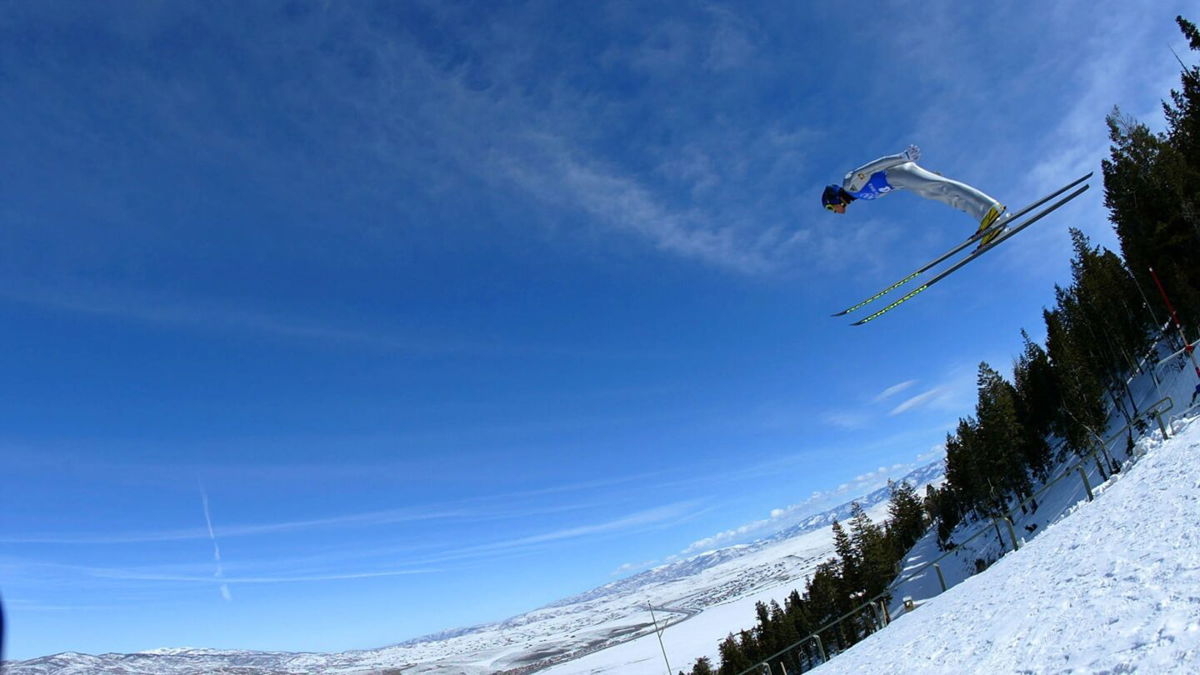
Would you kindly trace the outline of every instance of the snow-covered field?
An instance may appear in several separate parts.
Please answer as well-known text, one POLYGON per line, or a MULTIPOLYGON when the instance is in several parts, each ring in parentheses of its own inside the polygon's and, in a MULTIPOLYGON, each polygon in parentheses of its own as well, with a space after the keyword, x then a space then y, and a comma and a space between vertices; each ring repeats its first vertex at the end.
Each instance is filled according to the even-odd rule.
MULTIPOLYGON (((278 673, 356 673, 398 670, 408 674, 478 675, 523 669, 534 670, 555 663, 573 664, 597 662, 601 672, 662 674, 664 667, 648 605, 653 604, 659 625, 685 626, 687 630, 667 630, 668 650, 689 667, 698 655, 716 656, 716 644, 728 633, 753 623, 756 600, 782 599, 792 588, 803 587, 805 577, 833 552, 830 523, 833 518, 846 519, 849 504, 805 520, 796 527, 799 534, 785 532, 772 539, 712 551, 624 579, 500 623, 470 628, 379 649, 329 654, 306 654, 194 649, 161 649, 143 653, 92 655, 69 653, 7 664, 5 675, 121 673, 155 673, 165 675, 186 675, 215 672, 278 673)), ((876 521, 886 513, 886 489, 867 496, 862 502, 876 505, 866 511, 876 521)), ((912 475, 917 483, 941 477, 936 464, 912 475)), ((572 664, 547 672, 578 672, 572 664)))
MULTIPOLYGON (((674 625, 687 625, 687 630, 669 631, 668 653, 691 654, 716 654, 716 644, 732 627, 754 622, 754 600, 781 597, 802 582, 821 561, 833 554, 831 530, 827 527, 745 552, 736 549, 711 552, 705 556, 726 556, 730 559, 707 568, 704 556, 695 561, 700 570, 682 575, 675 573, 660 581, 650 581, 612 594, 604 593, 537 610, 495 627, 427 647, 443 654, 404 673, 492 673, 534 663, 557 654, 574 655, 587 652, 586 644, 596 645, 596 651, 539 673, 593 672, 588 663, 597 658, 597 672, 661 675, 665 669, 648 605, 653 605, 660 627, 666 621, 674 625)), ((394 668, 397 663, 415 661, 413 650, 405 646, 364 653, 356 667, 394 668)), ((886 508, 886 502, 877 506, 874 517, 880 517, 886 508)))

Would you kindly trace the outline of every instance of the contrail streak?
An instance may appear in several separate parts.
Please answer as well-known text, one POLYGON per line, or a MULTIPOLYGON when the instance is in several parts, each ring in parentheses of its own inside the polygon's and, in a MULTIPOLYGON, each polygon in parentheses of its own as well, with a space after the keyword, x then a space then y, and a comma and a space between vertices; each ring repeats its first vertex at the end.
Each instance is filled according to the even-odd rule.
MULTIPOLYGON (((199 483, 202 499, 203 509, 209 536, 213 544, 216 569, 214 575, 218 580, 224 577, 219 546, 213 527, 209 506, 208 496, 202 483, 199 483)), ((223 598, 228 602, 232 599, 230 590, 228 584, 223 582, 220 585, 220 591, 223 598)))

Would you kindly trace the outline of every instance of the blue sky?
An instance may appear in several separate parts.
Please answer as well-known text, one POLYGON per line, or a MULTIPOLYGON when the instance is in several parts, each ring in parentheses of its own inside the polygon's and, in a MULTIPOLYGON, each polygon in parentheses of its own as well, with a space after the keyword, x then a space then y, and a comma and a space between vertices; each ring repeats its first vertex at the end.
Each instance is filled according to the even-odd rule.
POLYGON ((818 203, 820 188, 860 163, 919 143, 925 167, 973 184, 1014 207, 1092 169, 1108 150, 1104 117, 1114 104, 1159 129, 1159 100, 1179 81, 1172 49, 1189 55, 1172 20, 1187 3, 958 3, 880 3, 849 15, 829 3, 347 3, 293 2, 6 3, 0 10, 0 448, 7 481, 0 497, 0 586, 9 618, 8 657, 182 646, 302 650, 366 649, 453 627, 498 620, 656 564, 765 533, 933 459, 958 418, 972 412, 978 362, 1008 369, 1025 327, 1040 340, 1042 308, 1069 279, 1069 225, 1112 247, 1098 178, 1087 195, 884 319, 858 329, 830 316, 966 236, 975 226, 962 214, 904 193, 832 217, 818 203))

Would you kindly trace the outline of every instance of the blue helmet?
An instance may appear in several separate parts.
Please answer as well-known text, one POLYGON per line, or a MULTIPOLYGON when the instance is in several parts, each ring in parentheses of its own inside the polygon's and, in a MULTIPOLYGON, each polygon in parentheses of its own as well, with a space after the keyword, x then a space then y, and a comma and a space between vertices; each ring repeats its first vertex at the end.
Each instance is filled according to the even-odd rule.
POLYGON ((828 207, 840 204, 847 204, 854 199, 840 186, 831 184, 826 186, 823 191, 821 199, 823 206, 828 207))

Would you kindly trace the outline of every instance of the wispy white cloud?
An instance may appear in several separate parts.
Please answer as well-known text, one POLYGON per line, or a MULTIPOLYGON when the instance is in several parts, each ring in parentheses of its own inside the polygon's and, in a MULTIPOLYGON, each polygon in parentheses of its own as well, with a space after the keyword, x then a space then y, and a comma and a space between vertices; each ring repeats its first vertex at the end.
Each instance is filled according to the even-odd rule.
POLYGON ((630 533, 676 526, 704 513, 705 509, 697 501, 684 501, 637 511, 611 519, 463 546, 435 547, 425 551, 410 551, 405 547, 359 546, 352 550, 293 558, 266 559, 243 562, 238 567, 246 571, 230 572, 221 561, 215 531, 210 530, 214 545, 214 558, 218 566, 217 575, 204 571, 202 566, 194 563, 129 567, 105 567, 63 564, 24 560, 8 560, 4 565, 12 570, 37 569, 39 577, 69 578, 82 577, 120 581, 178 583, 212 583, 215 577, 220 583, 223 597, 230 598, 229 585, 300 583, 423 575, 444 572, 444 563, 470 563, 533 554, 563 543, 620 536, 630 533), (390 564, 379 566, 364 565, 363 561, 386 557, 390 564))
POLYGON ((879 394, 873 399, 873 402, 878 403, 883 401, 901 392, 906 390, 915 384, 917 380, 908 380, 891 386, 887 388, 879 394))
MULTIPOLYGON (((455 518, 469 518, 474 511, 466 510, 431 510, 427 511, 417 508, 369 512, 330 517, 256 524, 226 526, 219 529, 221 537, 243 537, 298 532, 325 528, 368 527, 410 522, 455 518)), ((206 539, 215 535, 210 523, 208 528, 138 531, 99 534, 73 533, 0 536, 0 542, 7 543, 81 545, 106 545, 129 544, 206 539)))
POLYGON ((836 427, 849 430, 860 429, 870 425, 875 418, 865 412, 835 411, 826 411, 822 416, 826 422, 836 427))
POLYGON ((892 416, 901 414, 924 406, 944 395, 947 391, 940 387, 939 386, 912 397, 899 404, 888 413, 892 416))
POLYGON ((629 573, 646 569, 660 563, 656 560, 649 560, 635 563, 625 563, 621 565, 610 574, 610 576, 621 576, 629 573))
POLYGON ((602 522, 569 527, 532 535, 522 536, 460 549, 456 555, 506 551, 518 549, 526 549, 533 546, 588 537, 604 536, 625 532, 652 529, 681 523, 696 517, 705 511, 699 501, 683 501, 640 511, 618 518, 602 522))
MULTIPOLYGON (((564 138, 543 133, 525 134, 525 149, 500 158, 496 172, 544 202, 579 209, 594 220, 616 230, 636 235, 664 252, 713 264, 741 272, 755 274, 774 270, 774 254, 796 234, 777 230, 753 231, 729 222, 717 222, 712 214, 698 209, 673 206, 642 181, 612 165, 587 157, 564 138)), ((688 175, 701 184, 713 182, 714 176, 701 170, 688 175)))
MULTIPOLYGON (((435 569, 387 569, 370 571, 300 575, 242 576, 229 576, 222 579, 223 595, 228 593, 227 585, 232 584, 250 585, 262 584, 309 583, 313 582, 369 579, 427 574, 439 571, 435 569)), ((116 580, 158 582, 211 583, 211 576, 199 575, 165 574, 132 570, 97 568, 88 568, 87 572, 90 576, 116 580)))
MULTIPOLYGON (((519 521, 597 509, 610 503, 603 491, 664 478, 663 473, 645 473, 555 484, 528 490, 511 491, 445 503, 424 503, 405 507, 321 517, 214 527, 207 514, 207 495, 202 493, 206 510, 206 527, 115 532, 56 532, 0 535, 0 543, 67 545, 80 546, 142 544, 205 539, 283 535, 322 530, 351 530, 440 521, 519 521)), ((320 473, 322 469, 313 467, 312 472, 320 473)), ((279 467, 273 467, 275 474, 279 474, 279 467)))
POLYGON ((973 371, 957 365, 950 368, 940 382, 894 405, 884 413, 878 406, 913 388, 919 380, 909 379, 887 387, 871 399, 870 404, 856 409, 826 410, 821 417, 832 426, 850 430, 867 428, 878 421, 882 416, 894 416, 923 409, 964 413, 973 405, 973 371))
POLYGON ((228 301, 154 295, 134 289, 101 288, 93 284, 57 287, 9 283, 0 292, 2 300, 66 311, 156 324, 236 332, 324 342, 335 342, 422 354, 441 354, 459 352, 497 352, 495 344, 475 343, 451 338, 427 339, 390 335, 385 332, 340 327, 330 322, 311 321, 253 309, 228 301))
POLYGON ((927 410, 963 416, 973 410, 977 398, 976 385, 977 365, 959 363, 949 365, 943 372, 938 382, 924 391, 903 401, 889 411, 889 417, 919 410, 927 410))
POLYGON ((704 8, 714 19, 713 28, 707 46, 707 54, 703 61, 704 65, 711 70, 721 72, 740 69, 752 64, 752 57, 758 50, 755 43, 763 37, 760 28, 745 15, 715 5, 704 8))
POLYGON ((945 445, 940 443, 933 446, 928 450, 918 456, 916 462, 918 466, 926 464, 934 460, 945 456, 945 445))
MULTIPOLYGON (((681 144, 662 149, 648 143, 631 160, 596 135, 605 123, 624 125, 635 114, 620 97, 608 98, 571 84, 583 74, 566 62, 547 68, 531 81, 527 69, 534 50, 514 45, 470 66, 474 78, 461 69, 443 68, 434 54, 381 38, 376 27, 361 23, 356 27, 384 75, 346 105, 362 109, 361 119, 372 120, 370 152, 382 162, 404 172, 414 156, 436 150, 432 170, 442 175, 449 169, 469 172, 500 188, 500 192, 532 206, 551 207, 554 228, 578 235, 602 230, 627 235, 629 240, 671 255, 746 274, 759 274, 784 268, 780 263, 800 253, 800 238, 791 222, 764 222, 761 205, 781 202, 778 194, 744 194, 758 184, 792 184, 805 159, 803 142, 816 135, 793 120, 774 119, 753 129, 722 119, 688 119, 681 144), (749 158, 765 163, 771 178, 744 171, 749 158), (414 129, 418 129, 422 148, 413 148, 414 129)), ((693 78, 697 62, 710 74, 725 73, 754 64, 757 27, 737 12, 715 8, 691 20, 629 21, 630 39, 609 45, 599 60, 608 70, 634 72, 653 80, 675 83, 682 68, 693 78)), ((664 100, 657 116, 683 126, 688 109, 687 102, 651 87, 642 95, 664 100)), ((340 97, 334 74, 323 85, 331 96, 340 97)), ((470 30, 456 23, 450 30, 470 30)))
POLYGON ((814 492, 806 499, 798 503, 772 509, 766 518, 758 519, 693 542, 675 557, 685 557, 706 551, 759 539, 779 531, 825 509, 883 487, 889 479, 899 477, 935 459, 936 455, 933 450, 921 454, 914 462, 895 464, 858 475, 832 489, 814 492))
MULTIPOLYGON (((327 517, 254 524, 224 526, 218 530, 221 537, 251 537, 301 532, 324 529, 367 528, 409 523, 443 520, 467 520, 521 518, 584 508, 582 504, 552 504, 521 509, 479 506, 475 507, 443 508, 418 507, 367 512, 327 517)), ((0 536, 0 542, 5 543, 80 545, 108 545, 164 542, 203 539, 215 536, 211 523, 208 529, 149 530, 99 534, 71 533, 0 536)))

